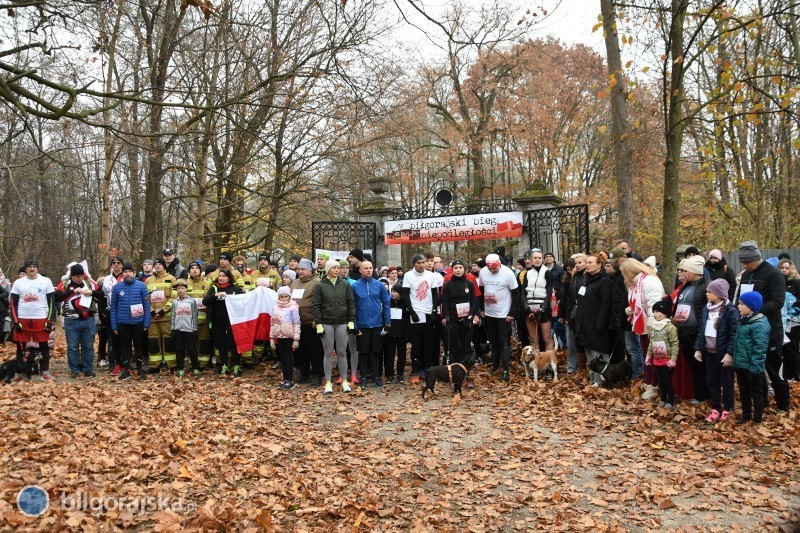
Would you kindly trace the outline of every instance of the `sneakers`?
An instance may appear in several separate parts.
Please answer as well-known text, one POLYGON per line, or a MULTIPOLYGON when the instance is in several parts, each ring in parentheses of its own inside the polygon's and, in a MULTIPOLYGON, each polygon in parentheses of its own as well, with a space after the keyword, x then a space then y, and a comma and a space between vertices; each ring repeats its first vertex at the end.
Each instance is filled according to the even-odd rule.
POLYGON ((102 359, 98 361, 98 366, 103 368, 108 367, 108 363, 107 359, 102 359))
POLYGON ((220 370, 220 374, 225 375, 226 375, 229 373, 229 369, 227 365, 222 365, 221 369, 220 370))
POLYGON ((360 381, 360 386, 362 391, 366 391, 367 389, 367 382, 366 378, 360 381))
POLYGON ((397 383, 400 384, 404 384, 405 380, 404 375, 400 374, 397 378, 397 383))
POLYGON ((386 379, 385 383, 387 384, 391 384, 395 382, 395 377, 393 376, 388 376, 386 379))
POLYGON ((339 376, 336 382, 337 385, 342 385, 343 381, 343 380, 342 376, 339 376))
POLYGON ((658 391, 657 387, 651 385, 647 385, 647 390, 640 396, 644 400, 650 400, 656 398, 658 395, 658 391))
POLYGON ((41 373, 40 381, 55 381, 55 379, 48 370, 41 373))
POLYGON ((112 371, 111 370, 111 375, 114 376, 119 376, 123 371, 123 370, 120 365, 116 365, 112 371))
POLYGON ((666 407, 666 402, 663 401, 659 401, 657 405, 658 408, 662 408, 666 407))
POLYGON ((346 393, 348 393, 352 390, 348 382, 346 381, 342 381, 342 391, 346 393))
POLYGON ((313 386, 322 386, 323 379, 322 376, 312 376, 311 381, 313 386))
POLYGON ((201 373, 200 370, 196 369, 191 373, 193 373, 193 377, 196 379, 201 377, 201 373))
POLYGON ((89 371, 84 372, 84 377, 91 378, 96 377, 96 374, 92 371, 91 370, 89 371))
POLYGON ((385 385, 382 380, 378 377, 374 377, 372 381, 373 386, 377 388, 385 388, 385 385))
POLYGON ((713 424, 715 423, 719 420, 720 416, 720 412, 715 409, 712 409, 711 411, 705 419, 707 423, 713 424))
POLYGON ((272 368, 273 369, 279 369, 281 367, 281 363, 278 361, 277 361, 273 363, 272 368))
POLYGON ((414 374, 411 378, 411 382, 413 386, 414 385, 419 384, 420 380, 419 376, 418 374, 414 374))
POLYGON ((511 381, 510 380, 510 375, 508 371, 504 371, 502 375, 502 381, 507 382, 511 381))
POLYGON ((123 381, 131 379, 131 375, 129 370, 125 369, 118 374, 119 378, 119 380, 123 381))
POLYGON ((148 372, 146 372, 141 370, 137 370, 137 376, 140 381, 148 380, 147 379, 148 372))
POLYGON ((735 421, 736 425, 741 425, 745 424, 750 421, 750 418, 742 418, 735 421))
POLYGON ((284 389, 287 382, 286 380, 283 380, 278 384, 277 388, 281 390, 283 390, 284 389))
POLYGON ((333 392, 333 387, 332 382, 328 381, 327 381, 325 386, 324 393, 327 394, 332 394, 333 392))
POLYGON ((723 423, 727 421, 730 414, 730 412, 726 410, 723 410, 720 416, 719 420, 722 424, 723 423))
POLYGON ((358 385, 360 382, 360 381, 356 372, 352 372, 351 375, 351 381, 354 385, 358 385))
POLYGON ((242 375, 242 367, 238 365, 235 365, 233 371, 233 376, 236 377, 241 377, 242 375))
POLYGON ((298 379, 294 382, 297 384, 306 384, 310 382, 310 378, 309 377, 302 374, 298 374, 298 379))
POLYGON ((295 386, 295 382, 291 381, 287 381, 286 384, 287 385, 283 388, 286 390, 292 390, 295 386))
POLYGON ((177 373, 178 378, 184 378, 185 376, 185 371, 183 370, 179 370, 177 373))
POLYGON ((80 376, 80 372, 76 371, 72 371, 74 372, 71 372, 71 378, 74 379, 78 379, 80 376))

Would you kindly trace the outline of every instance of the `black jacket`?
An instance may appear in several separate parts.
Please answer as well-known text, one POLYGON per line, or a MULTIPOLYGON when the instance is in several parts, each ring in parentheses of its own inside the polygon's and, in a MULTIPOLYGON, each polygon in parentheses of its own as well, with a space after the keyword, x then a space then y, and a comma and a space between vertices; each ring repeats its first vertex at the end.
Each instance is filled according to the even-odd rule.
POLYGON ((628 305, 628 293, 622 273, 616 269, 614 273, 610 278, 611 282, 611 297, 609 327, 618 331, 631 331, 631 324, 628 322, 625 310, 628 305))
POLYGON ((471 281, 467 280, 465 276, 458 277, 452 276, 443 286, 441 290, 442 312, 442 318, 449 320, 447 321, 449 326, 452 320, 453 325, 458 321, 457 304, 469 303, 469 318, 475 317, 479 310, 479 304, 478 299, 475 295, 475 288, 471 281))
POLYGON ((780 270, 763 260, 754 272, 746 271, 742 273, 740 280, 740 284, 752 284, 754 290, 760 293, 763 299, 763 304, 760 311, 768 320, 774 331, 776 326, 780 325, 780 330, 783 331, 781 313, 783 307, 785 302, 785 294, 787 289, 785 278, 780 270))
POLYGON ((611 299, 611 282, 606 273, 601 271, 593 276, 587 274, 582 285, 585 289, 584 294, 580 294, 580 287, 577 287, 575 329, 578 344, 606 354, 610 353, 611 343, 611 331, 609 327, 609 318, 611 299))
POLYGON ((785 275, 784 277, 786 284, 786 292, 790 293, 798 299, 795 303, 795 307, 800 307, 800 279, 788 280, 785 275))
POLYGON ((180 263, 179 258, 175 257, 172 262, 169 263, 166 268, 167 273, 173 276, 177 279, 186 279, 188 275, 188 270, 183 267, 180 263))
POLYGON ((223 289, 218 289, 217 285, 212 285, 203 299, 203 304, 206 306, 208 319, 212 326, 212 331, 221 333, 230 328, 230 321, 225 303, 225 296, 235 294, 241 294, 244 292, 242 288, 234 284, 230 284, 223 289))
POLYGON ((729 288, 728 297, 731 302, 735 296, 736 288, 736 273, 733 268, 729 267, 723 257, 716 265, 709 262, 706 263, 706 268, 710 273, 710 277, 711 281, 718 279, 725 279, 729 284, 729 288))
POLYGON ((397 300, 390 298, 390 309, 402 309, 402 318, 398 319, 394 317, 391 321, 391 325, 387 333, 387 335, 392 337, 407 338, 408 326, 410 319, 409 313, 402 298, 402 297, 397 300))
POLYGON ((1 332, 4 325, 5 318, 8 316, 9 308, 9 298, 10 294, 9 290, 0 286, 0 330, 1 332))
POLYGON ((678 335, 681 346, 694 345, 699 329, 705 325, 701 325, 702 315, 707 303, 706 290, 707 282, 704 276, 698 280, 690 283, 686 283, 678 294, 678 305, 681 305, 681 296, 692 286, 694 285, 693 312, 696 319, 696 323, 693 327, 685 326, 680 323, 675 324, 678 330, 678 335))
POLYGON ((575 315, 578 292, 580 288, 585 282, 585 272, 583 271, 579 272, 575 270, 572 277, 564 288, 564 298, 561 305, 562 305, 564 309, 563 311, 559 310, 559 316, 563 317, 571 322, 575 320, 575 315))

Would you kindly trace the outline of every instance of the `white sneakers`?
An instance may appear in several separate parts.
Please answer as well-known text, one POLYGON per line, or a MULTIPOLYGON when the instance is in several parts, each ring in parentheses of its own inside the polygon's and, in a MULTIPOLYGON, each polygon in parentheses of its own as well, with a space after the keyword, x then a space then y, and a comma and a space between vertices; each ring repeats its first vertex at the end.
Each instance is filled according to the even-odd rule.
POLYGON ((330 381, 328 381, 325 386, 324 393, 327 394, 331 394, 333 393, 333 389, 332 384, 330 381))
POLYGON ((351 388, 347 381, 343 381, 342 384, 342 391, 346 393, 351 392, 351 388))

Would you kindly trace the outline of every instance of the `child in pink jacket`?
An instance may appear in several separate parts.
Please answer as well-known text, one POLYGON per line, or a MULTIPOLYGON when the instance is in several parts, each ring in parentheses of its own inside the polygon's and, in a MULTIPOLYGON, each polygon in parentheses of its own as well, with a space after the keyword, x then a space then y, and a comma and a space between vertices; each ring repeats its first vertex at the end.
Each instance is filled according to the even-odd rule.
POLYGON ((293 370, 294 364, 293 353, 299 346, 301 325, 298 306, 291 298, 291 291, 289 287, 283 286, 278 289, 278 302, 274 305, 271 316, 270 339, 270 345, 273 350, 277 350, 283 373, 283 380, 278 387, 283 390, 291 390, 295 385, 293 378, 293 370))

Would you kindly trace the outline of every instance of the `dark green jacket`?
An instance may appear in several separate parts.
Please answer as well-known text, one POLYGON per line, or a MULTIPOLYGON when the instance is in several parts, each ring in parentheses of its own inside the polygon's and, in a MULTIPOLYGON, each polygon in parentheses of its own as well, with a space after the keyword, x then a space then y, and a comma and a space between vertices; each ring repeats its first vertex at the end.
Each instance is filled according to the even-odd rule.
POLYGON ((315 324, 334 325, 340 325, 355 321, 355 302, 353 293, 350 283, 345 279, 339 278, 334 285, 327 276, 316 285, 313 291, 312 311, 315 324))
POLYGON ((768 348, 771 330, 770 324, 765 316, 759 313, 740 319, 734 343, 734 367, 738 369, 746 369, 753 373, 763 373, 765 369, 766 352, 768 348))

